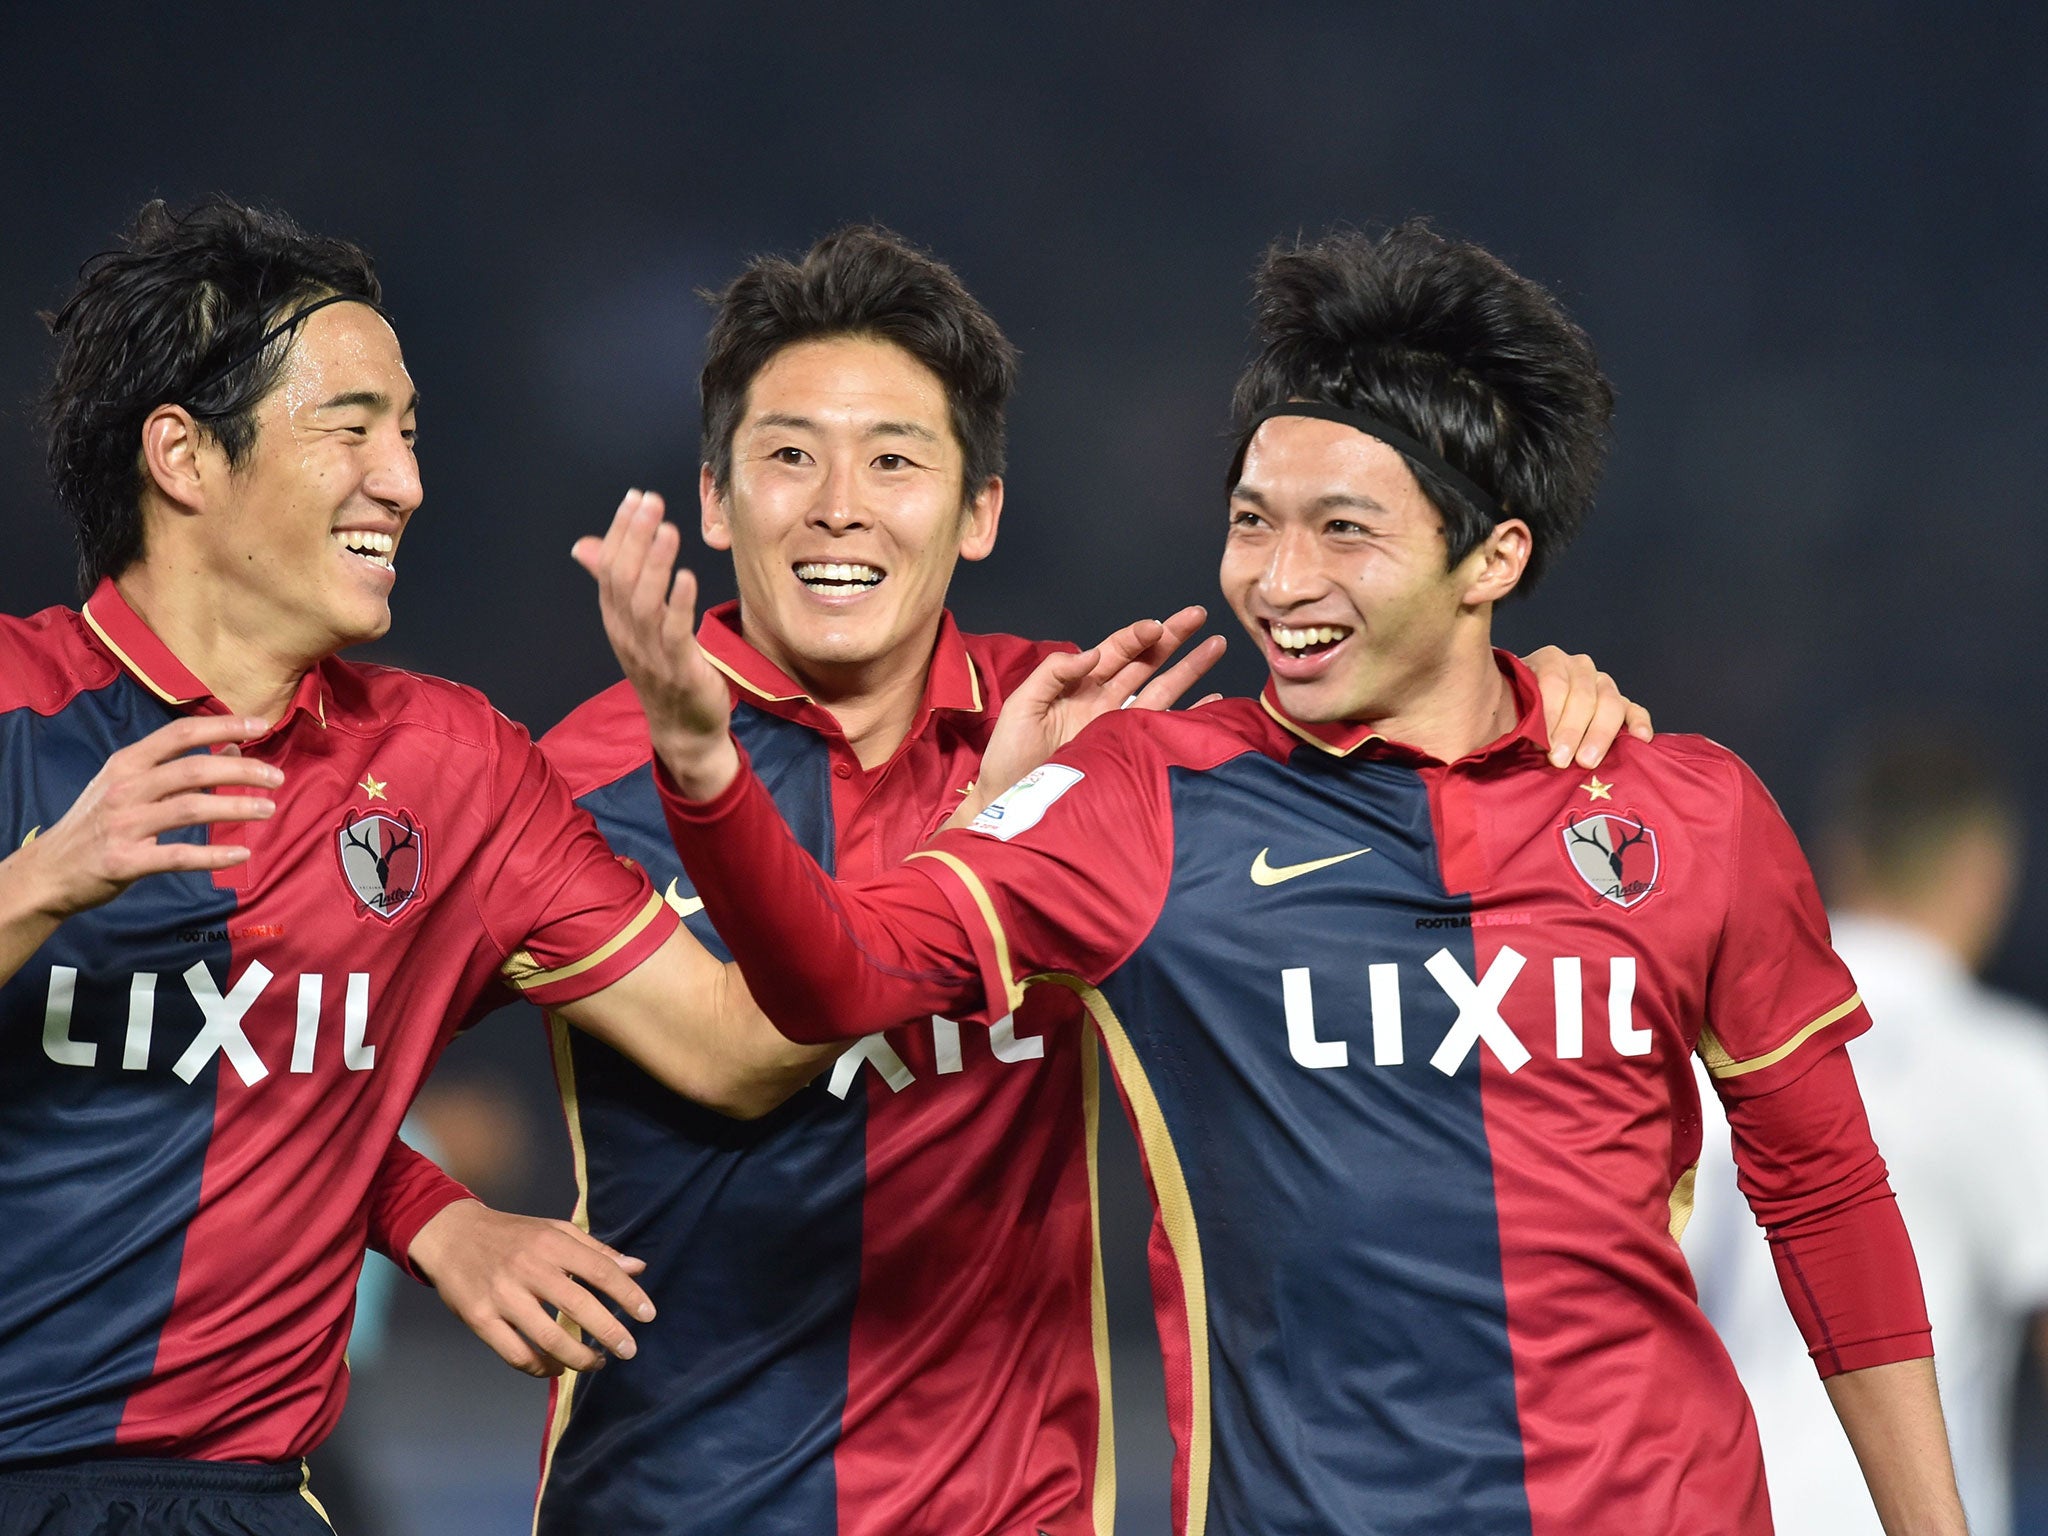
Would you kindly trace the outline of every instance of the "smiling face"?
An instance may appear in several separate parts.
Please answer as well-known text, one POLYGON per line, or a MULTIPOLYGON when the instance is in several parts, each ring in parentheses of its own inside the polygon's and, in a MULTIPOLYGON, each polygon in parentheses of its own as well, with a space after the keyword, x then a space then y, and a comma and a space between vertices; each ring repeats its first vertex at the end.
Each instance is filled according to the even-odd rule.
POLYGON ((837 337, 791 344, 775 354, 753 379, 733 440, 730 482, 721 493, 706 466, 700 485, 705 542, 734 554, 744 637, 791 676, 831 696, 874 687, 879 673, 923 672, 942 614, 956 560, 981 559, 993 548, 1001 501, 1001 482, 993 481, 963 506, 963 457, 940 378, 900 347, 867 337, 837 337))
POLYGON ((1418 714, 1454 671, 1472 672, 1475 656, 1487 664, 1491 604, 1512 589, 1526 560, 1527 528, 1519 520, 1505 520, 1468 558, 1449 568, 1441 517, 1395 449, 1344 424, 1303 417, 1281 417, 1263 422, 1251 441, 1231 501, 1221 580, 1224 594, 1267 661, 1281 708, 1301 722, 1405 722, 1418 714))
POLYGON ((215 449, 204 473, 205 515, 190 528, 208 576, 226 587, 239 628, 274 654, 312 659, 382 635, 389 627, 396 547, 423 494, 414 450, 417 398, 394 332, 377 312, 362 304, 338 303, 312 314, 300 329, 277 384, 256 408, 257 436, 246 460, 231 470, 215 449))

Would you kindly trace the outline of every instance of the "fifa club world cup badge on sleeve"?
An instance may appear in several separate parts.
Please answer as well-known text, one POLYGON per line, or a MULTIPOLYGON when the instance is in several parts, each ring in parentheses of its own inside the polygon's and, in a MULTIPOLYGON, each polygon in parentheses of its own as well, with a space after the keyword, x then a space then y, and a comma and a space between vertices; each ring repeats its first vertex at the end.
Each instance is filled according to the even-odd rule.
POLYGON ((1561 830, 1565 851, 1572 867, 1596 895, 1625 909, 1640 903, 1658 888, 1661 870, 1657 835, 1639 816, 1605 811, 1572 817, 1561 830))
POLYGON ((406 811, 367 811, 348 815, 337 832, 337 848, 342 876, 361 909, 387 922, 411 905, 422 889, 425 871, 424 831, 406 811))

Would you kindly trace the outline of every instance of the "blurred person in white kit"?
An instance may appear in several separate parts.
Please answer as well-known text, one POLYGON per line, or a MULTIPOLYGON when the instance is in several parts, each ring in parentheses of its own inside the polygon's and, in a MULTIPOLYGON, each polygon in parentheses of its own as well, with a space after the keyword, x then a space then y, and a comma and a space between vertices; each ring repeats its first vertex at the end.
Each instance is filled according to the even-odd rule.
MULTIPOLYGON (((1821 855, 1836 948, 1854 974, 1875 1026, 1848 1049, 1919 1260, 1958 1481, 1975 1536, 2009 1536, 2011 1414, 2017 1367, 2030 1346, 2048 1362, 2048 1015, 1976 980, 2005 928, 2020 882, 2024 834, 2018 799, 1996 755, 1921 726, 1857 753, 1834 789, 1821 855)), ((1784 1304, 1768 1246, 1736 1188, 1727 1127, 1714 1094, 1702 1093, 1706 1124, 1692 1220, 1682 1240, 1706 1311, 1721 1333, 1756 1410, 1776 1527, 1790 1536, 1881 1536, 1863 1480, 1784 1304)))

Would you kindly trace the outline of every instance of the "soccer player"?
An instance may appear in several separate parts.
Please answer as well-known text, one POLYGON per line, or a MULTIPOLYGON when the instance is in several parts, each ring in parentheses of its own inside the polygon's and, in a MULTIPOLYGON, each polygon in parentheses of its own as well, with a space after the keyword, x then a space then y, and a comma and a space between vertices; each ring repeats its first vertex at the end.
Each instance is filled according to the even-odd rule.
MULTIPOLYGON (((770 1018, 804 1040, 931 1012, 994 1025, 1048 988, 1080 997, 1106 1042, 1153 1181, 1180 1529, 1187 1532, 1762 1533, 1771 1529, 1755 1429, 1734 1373, 1697 1306, 1677 1242, 1700 1130, 1688 1058, 1701 1052, 1726 1103, 1749 1197, 1770 1232, 1787 1291, 1891 1532, 1961 1532, 1913 1259, 1840 1046, 1867 1023, 1796 846, 1770 798, 1737 758, 1698 737, 1623 742, 1598 774, 1552 773, 1528 672, 1489 647, 1492 607, 1541 573, 1586 514, 1612 400, 1586 339, 1546 293, 1481 250, 1411 226, 1272 254, 1257 285, 1261 344, 1238 389, 1245 438, 1232 473, 1222 587, 1270 667, 1263 696, 1174 714, 1111 713, 906 865, 861 885, 831 883, 792 838, 728 729, 722 678, 689 635, 694 584, 643 509, 627 509, 594 549, 608 631, 648 712, 668 819, 684 863, 770 1018)), ((1089 661, 1052 658, 1047 673, 1076 676, 1089 661)))
MULTIPOLYGON (((386 631, 396 552, 422 492, 414 451, 416 395, 364 253, 219 200, 181 217, 147 206, 125 249, 94 260, 53 324, 60 353, 51 402, 53 481, 79 535, 85 601, 0 628, 0 1230, 0 1533, 324 1531, 299 1461, 341 1413, 350 1303, 367 1236, 403 1261, 424 1223, 464 1193, 394 1140, 416 1088, 455 1029, 514 994, 529 997, 632 1054, 673 1089, 756 1114, 800 1083, 814 1053, 782 1043, 636 870, 615 857, 527 737, 472 691, 392 669, 341 664, 337 651, 386 631)), ((644 1319, 648 1302, 602 1245, 548 1224, 489 1214, 491 1230, 537 1233, 572 1250, 550 1288, 608 1349, 630 1354, 629 1336, 583 1283, 644 1319)), ((530 1299, 500 1347, 591 1354, 530 1299)))
MULTIPOLYGON (((1113 1497, 1092 1189, 1095 1054, 1074 999, 1045 989, 995 1030, 967 1029, 927 1012, 884 1021, 778 1112, 748 1125, 680 1100, 600 1040, 555 1027, 555 1055, 582 1188, 578 1220, 648 1262, 640 1281, 660 1309, 630 1369, 563 1377, 555 1392, 538 1518, 540 1532, 826 1532, 945 1536, 1106 1530, 1113 1497)), ((1011 344, 950 270, 886 232, 856 226, 826 236, 798 261, 751 262, 719 299, 703 371, 702 535, 734 558, 740 600, 706 614, 698 634, 784 819, 819 858, 848 876, 878 875, 915 849, 969 794, 999 708, 1059 644, 962 633, 944 606, 955 562, 991 552, 1003 506, 1004 413, 1015 369, 1011 344)), ((708 946, 719 943, 673 851, 655 790, 646 717, 623 682, 573 713, 541 743, 617 851, 639 861, 708 946)), ((1202 616, 1194 609, 1121 644, 1087 691, 1092 707, 1114 707, 1202 616)), ((1619 694, 1587 689, 1559 703, 1573 747, 1589 724, 1603 746, 1622 720, 1619 694)), ((481 1296, 498 1284, 489 1255, 456 1251, 440 1262, 436 1282, 481 1296)), ((1164 703, 1215 652, 1218 641, 1147 686, 1140 703, 1164 703)), ((1560 696, 1569 668, 1549 657, 1560 696)))

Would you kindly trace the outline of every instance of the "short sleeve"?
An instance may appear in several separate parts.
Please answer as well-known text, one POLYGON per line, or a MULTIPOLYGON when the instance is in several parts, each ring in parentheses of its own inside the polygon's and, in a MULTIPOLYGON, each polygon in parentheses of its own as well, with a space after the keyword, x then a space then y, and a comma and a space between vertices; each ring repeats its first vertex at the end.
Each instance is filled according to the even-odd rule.
POLYGON ((1173 851, 1172 813, 1165 761, 1139 718, 1112 714, 1093 723, 1061 752, 992 802, 968 828, 945 833, 912 861, 939 884, 971 939, 987 1000, 989 1022, 1015 1007, 1030 976, 1055 972, 1096 985, 1123 962, 1151 930, 1170 886, 1173 851))
POLYGON ((1806 859, 1775 801, 1747 765, 1732 759, 1734 823, 1724 924, 1709 975, 1699 1053, 1723 1098, 1742 1098, 1772 1091, 1800 1076, 1816 1059, 1865 1031, 1870 1022, 1848 969, 1832 949, 1826 915, 1806 859))
POLYGON ((492 832, 479 860, 473 893, 484 927, 505 956, 501 974, 521 995, 542 1006, 557 1006, 595 993, 632 971, 667 939, 677 921, 638 866, 613 854, 589 815, 574 804, 566 784, 522 728, 493 711, 495 730, 485 787, 492 832))

